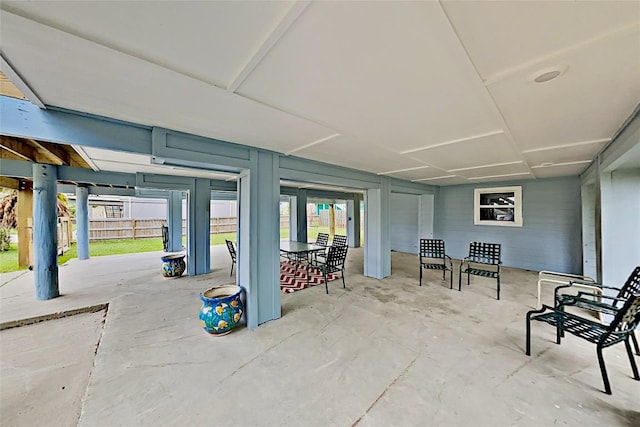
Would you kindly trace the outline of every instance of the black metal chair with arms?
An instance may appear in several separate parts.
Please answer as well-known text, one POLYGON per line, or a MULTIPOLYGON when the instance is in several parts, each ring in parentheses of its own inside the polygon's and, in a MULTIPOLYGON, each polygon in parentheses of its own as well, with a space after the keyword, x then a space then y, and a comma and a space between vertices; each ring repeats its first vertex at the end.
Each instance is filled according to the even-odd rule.
POLYGON ((563 305, 552 307, 544 304, 542 309, 529 311, 526 316, 526 355, 530 357, 530 331, 531 320, 541 321, 556 327, 556 343, 560 344, 563 332, 568 332, 575 336, 583 339, 596 345, 598 359, 606 394, 611 394, 611 389, 602 352, 603 349, 624 341, 631 366, 634 379, 640 381, 640 375, 631 349, 630 338, 640 321, 640 295, 632 295, 619 310, 610 325, 604 325, 591 319, 587 319, 565 311, 563 305))
MULTIPOLYGON (((616 315, 624 303, 634 294, 640 294, 640 266, 636 266, 621 288, 602 285, 598 283, 588 285, 602 289, 609 289, 619 291, 615 297, 604 295, 600 292, 596 293, 595 292, 581 291, 574 295, 570 294, 559 294, 559 290, 570 288, 574 282, 569 284, 556 287, 555 292, 555 296, 556 306, 575 306, 580 308, 605 314, 616 315), (602 301, 603 299, 608 301, 602 301)), ((631 339, 633 343, 636 354, 640 355, 640 350, 637 339, 634 333, 631 333, 631 339)), ((576 285, 582 285, 583 281, 577 281, 576 285)))
POLYGON ((469 251, 469 255, 463 259, 460 265, 459 276, 459 292, 461 289, 461 278, 463 273, 467 273, 467 284, 469 285, 470 279, 470 275, 474 275, 496 279, 497 283, 497 300, 500 300, 500 282, 501 254, 501 244, 496 243, 470 242, 469 251))
POLYGON ((422 285, 423 269, 442 270, 443 274, 443 280, 445 280, 447 271, 450 271, 450 290, 453 286, 453 268, 452 259, 445 252, 445 244, 444 240, 438 239, 420 239, 420 269, 419 273, 420 281, 420 286, 422 285))

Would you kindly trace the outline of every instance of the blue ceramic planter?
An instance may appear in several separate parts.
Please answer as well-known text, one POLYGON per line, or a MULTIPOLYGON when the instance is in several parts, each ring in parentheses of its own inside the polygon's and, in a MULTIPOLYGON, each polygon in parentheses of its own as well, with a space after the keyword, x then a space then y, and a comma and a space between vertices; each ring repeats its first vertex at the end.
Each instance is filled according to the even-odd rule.
POLYGON ((244 309, 241 298, 242 290, 241 286, 231 285, 223 285, 208 289, 200 294, 200 298, 203 302, 199 316, 200 322, 205 331, 213 335, 223 335, 228 333, 237 326, 242 316, 244 309))
POLYGON ((172 254, 172 255, 161 256, 162 264, 162 275, 165 277, 179 277, 185 272, 186 266, 184 259, 185 255, 181 254, 172 254))

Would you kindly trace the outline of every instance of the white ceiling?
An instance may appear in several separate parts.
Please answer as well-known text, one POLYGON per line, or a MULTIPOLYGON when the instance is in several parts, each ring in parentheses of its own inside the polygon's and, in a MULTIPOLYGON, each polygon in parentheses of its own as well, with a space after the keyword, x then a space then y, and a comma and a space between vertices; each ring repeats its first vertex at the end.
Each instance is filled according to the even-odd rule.
MULTIPOLYGON (((156 126, 273 150, 283 153, 435 185, 442 185, 579 175, 640 103, 640 2, 590 1, 560 2, 303 2, 109 2, 1 1, 0 44, 3 55, 45 104, 156 126), (562 76, 545 83, 533 83, 534 76, 552 69, 564 70, 562 76)), ((149 171, 186 175, 184 171, 153 165, 142 155, 105 156, 104 150, 85 150, 99 169, 128 172, 149 171)))

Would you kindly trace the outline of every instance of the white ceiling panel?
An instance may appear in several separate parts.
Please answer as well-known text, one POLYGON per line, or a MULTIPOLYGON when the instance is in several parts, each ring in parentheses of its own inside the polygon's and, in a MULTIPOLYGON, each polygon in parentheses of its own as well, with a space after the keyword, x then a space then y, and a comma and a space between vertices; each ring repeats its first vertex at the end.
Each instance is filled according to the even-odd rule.
POLYGON ((244 65, 249 58, 248 54, 256 50, 282 18, 293 3, 288 1, 254 2, 209 1, 201 2, 192 1, 180 2, 174 1, 154 2, 151 8, 146 2, 126 1, 118 3, 94 1, 3 1, 3 9, 70 32, 85 38, 195 78, 224 87, 244 65))
POLYGON ((153 125, 277 151, 286 151, 336 133, 327 128, 274 109, 160 67, 8 13, 3 11, 1 32, 3 52, 44 101, 48 104, 148 125, 153 125))
POLYGON ((339 132, 391 147, 398 152, 478 133, 501 126, 497 111, 476 72, 458 41, 438 2, 313 2, 238 90, 240 94, 331 126, 339 132))
POLYGON ((530 166, 538 166, 547 163, 560 163, 591 160, 608 141, 599 141, 597 142, 582 144, 576 144, 548 149, 525 152, 523 154, 525 158, 530 166))
POLYGON ((504 134, 491 135, 492 136, 445 145, 443 145, 411 153, 410 156, 426 163, 445 170, 492 165, 517 161, 521 160, 520 156, 514 149, 512 145, 504 134))
POLYGON ((295 156, 317 160, 324 162, 336 164, 340 164, 344 166, 376 173, 386 172, 392 170, 396 170, 424 166, 424 163, 396 153, 386 148, 367 143, 357 139, 344 136, 339 136, 332 139, 295 152, 295 156))
POLYGON ((485 167, 458 170, 452 173, 468 178, 483 176, 508 175, 523 173, 528 173, 529 170, 523 161, 509 164, 489 166, 485 167))
POLYGON ((443 1, 442 4, 456 31, 481 75, 486 79, 491 76, 539 59, 580 45, 588 40, 605 35, 640 21, 640 3, 636 1, 523 1, 516 2, 466 1, 443 1))
POLYGON ((563 165, 555 165, 547 167, 540 167, 532 168, 533 175, 538 178, 545 178, 565 176, 576 176, 582 173, 589 165, 588 161, 584 163, 573 164, 563 165))
POLYGON ((501 110, 513 136, 523 150, 534 149, 600 139, 610 138, 640 102, 640 26, 631 31, 622 32, 615 36, 590 44, 588 48, 573 51, 558 61, 550 61, 520 72, 488 86, 501 110), (558 65, 567 67, 567 71, 559 77, 545 83, 535 83, 530 80, 537 71, 558 65))
MULTIPOLYGON (((217 1, 124 2, 22 1, 0 1, 0 46, 14 80, 22 78, 45 104, 150 126, 158 126, 357 169, 435 185, 447 185, 579 174, 640 102, 640 1, 496 2, 450 1, 395 2, 217 1), (559 77, 543 84, 533 84, 533 76, 554 66, 566 71, 559 77), (556 166, 529 169, 550 162, 556 166)), ((149 163, 148 156, 129 157, 116 153, 107 154, 86 149, 102 167, 173 172, 149 163)))

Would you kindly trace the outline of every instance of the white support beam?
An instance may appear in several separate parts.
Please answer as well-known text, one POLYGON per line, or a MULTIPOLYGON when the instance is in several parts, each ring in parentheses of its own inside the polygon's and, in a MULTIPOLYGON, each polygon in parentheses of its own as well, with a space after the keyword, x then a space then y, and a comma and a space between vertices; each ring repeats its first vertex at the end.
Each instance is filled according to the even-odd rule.
POLYGON ((282 37, 290 27, 297 19, 311 2, 309 1, 296 1, 290 8, 282 19, 271 32, 262 42, 247 61, 236 74, 226 87, 228 92, 235 92, 238 88, 272 48, 282 37))
POLYGON ((0 69, 9 79, 22 93, 28 100, 42 109, 46 109, 45 105, 24 79, 13 67, 5 57, 4 53, 0 53, 0 69))

